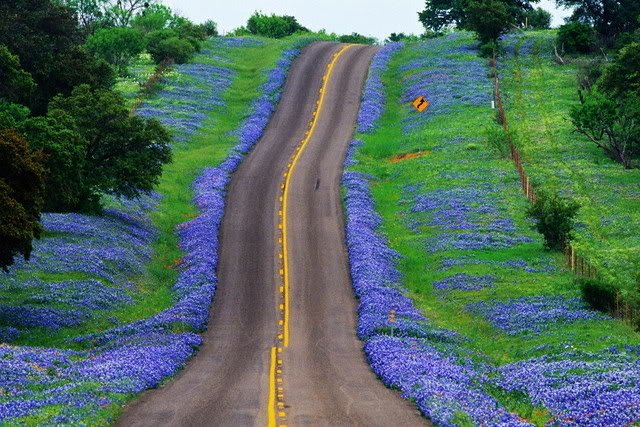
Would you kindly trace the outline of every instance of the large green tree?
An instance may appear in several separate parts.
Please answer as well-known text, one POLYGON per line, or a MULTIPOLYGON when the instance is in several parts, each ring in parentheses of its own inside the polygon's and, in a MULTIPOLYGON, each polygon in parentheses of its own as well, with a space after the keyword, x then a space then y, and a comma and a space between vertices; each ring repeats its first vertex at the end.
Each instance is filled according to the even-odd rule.
POLYGON ((489 43, 495 41, 511 27, 515 22, 515 17, 511 14, 507 5, 503 0, 471 0, 467 8, 468 15, 467 20, 467 28, 475 32, 482 43, 489 43))
POLYGON ((139 30, 126 27, 111 27, 98 30, 88 38, 86 45, 87 49, 99 57, 105 60, 115 67, 121 73, 125 73, 128 66, 132 59, 141 53, 144 48, 143 35, 139 30))
POLYGON ((32 250, 32 240, 40 236, 41 228, 39 222, 42 205, 44 187, 43 172, 39 154, 31 151, 25 139, 13 129, 1 129, 0 134, 0 268, 5 269, 12 264, 15 255, 21 255, 28 259, 32 250))
POLYGON ((628 32, 632 32, 640 27, 640 24, 637 19, 640 14, 640 1, 636 0, 556 0, 557 5, 562 7, 573 8, 573 12, 572 19, 592 25, 605 42, 612 42, 618 35, 628 32))
MULTIPOLYGON (((58 209, 87 211, 98 210, 100 194, 107 193, 130 197, 138 197, 142 192, 152 190, 157 183, 164 164, 171 160, 170 136, 164 127, 155 119, 144 119, 135 115, 131 115, 121 95, 109 90, 92 90, 88 85, 81 85, 75 89, 69 97, 59 96, 54 98, 49 107, 49 117, 58 123, 64 120, 72 120, 74 125, 72 131, 79 135, 79 154, 75 153, 76 148, 62 145, 58 148, 52 149, 46 140, 42 141, 43 152, 51 157, 46 165, 51 169, 60 167, 55 173, 63 183, 67 176, 80 176, 80 187, 78 198, 68 205, 58 209), (65 162, 67 152, 80 157, 75 162, 65 162)), ((60 131, 71 126, 65 122, 60 131)), ((51 122, 42 125, 54 127, 51 122)), ((61 142, 64 138, 53 138, 61 142)))
POLYGON ((35 84, 30 74, 26 72, 21 68, 18 56, 12 54, 6 46, 0 44, 0 98, 3 98, 10 102, 28 104, 31 100, 35 88, 35 84))
POLYGON ((113 83, 113 74, 109 65, 103 61, 97 61, 83 48, 84 36, 78 25, 77 19, 72 10, 66 7, 54 4, 49 0, 3 0, 0 4, 0 43, 6 46, 11 52, 19 57, 22 68, 31 75, 37 86, 32 98, 28 105, 35 114, 44 114, 49 99, 60 93, 68 95, 77 84, 87 83, 94 87, 107 87, 113 83))
POLYGON ((247 23, 247 27, 248 32, 255 35, 259 35, 272 38, 282 38, 300 31, 308 31, 308 29, 299 24, 295 17, 286 15, 284 16, 278 16, 274 14, 269 16, 258 12, 255 12, 249 19, 247 23))
MULTIPOLYGON (((438 32, 448 28, 454 27, 462 29, 471 29, 471 22, 477 18, 471 16, 470 11, 470 7, 475 0, 427 0, 426 5, 424 10, 418 13, 419 20, 428 31, 433 31, 438 32)), ((533 9, 531 5, 539 0, 501 0, 509 14, 511 22, 523 23, 526 12, 533 9)))

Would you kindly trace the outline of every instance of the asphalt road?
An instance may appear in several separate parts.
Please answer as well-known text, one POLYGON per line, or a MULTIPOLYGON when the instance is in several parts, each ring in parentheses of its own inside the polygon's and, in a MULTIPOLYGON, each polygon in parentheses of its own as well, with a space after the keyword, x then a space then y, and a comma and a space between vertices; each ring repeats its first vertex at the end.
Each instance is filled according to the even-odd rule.
MULTIPOLYGON (((212 309, 203 347, 176 378, 163 387, 145 393, 126 408, 117 425, 126 426, 265 426, 267 422, 271 349, 281 344, 277 341, 281 283, 278 238, 280 186, 292 154, 308 128, 327 66, 341 46, 333 43, 315 43, 305 49, 291 69, 281 101, 261 140, 234 175, 229 189, 227 206, 221 232, 219 275, 220 283, 212 309)), ((353 133, 362 88, 375 47, 356 46, 349 49, 339 58, 326 88, 324 108, 319 113, 315 130, 290 179, 288 213, 290 268, 290 345, 283 352, 283 390, 287 425, 417 426, 427 424, 412 405, 384 386, 369 369, 355 334, 356 305, 350 285, 339 185, 344 154, 353 133)))

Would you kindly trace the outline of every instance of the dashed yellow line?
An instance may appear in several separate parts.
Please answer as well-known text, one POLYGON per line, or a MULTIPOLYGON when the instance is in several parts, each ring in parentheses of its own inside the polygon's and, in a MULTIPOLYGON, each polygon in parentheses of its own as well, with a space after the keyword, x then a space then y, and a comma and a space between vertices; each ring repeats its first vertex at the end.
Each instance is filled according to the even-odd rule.
POLYGON ((290 181, 299 159, 306 146, 312 137, 318 122, 318 118, 323 108, 325 99, 326 89, 333 71, 335 65, 338 60, 352 45, 347 45, 334 55, 332 60, 327 67, 320 90, 320 96, 317 102, 317 107, 313 114, 309 130, 305 133, 305 137, 297 147, 293 158, 285 175, 282 211, 283 211, 282 232, 282 247, 284 276, 283 274, 284 286, 284 326, 283 330, 284 340, 283 344, 285 348, 289 346, 289 291, 290 287, 289 280, 288 232, 288 204, 290 181))
POLYGON ((298 144, 283 176, 281 187, 282 192, 279 197, 280 207, 278 228, 281 232, 278 238, 280 249, 278 257, 282 262, 282 266, 279 270, 279 274, 282 279, 282 283, 279 287, 279 291, 282 295, 282 302, 278 305, 281 315, 278 320, 278 333, 277 338, 281 346, 271 348, 269 372, 268 427, 286 427, 286 406, 284 402, 283 371, 282 351, 289 346, 289 288, 288 225, 287 221, 289 188, 290 181, 300 156, 313 136, 320 115, 324 105, 326 89, 338 59, 353 45, 347 45, 334 54, 324 73, 318 99, 309 126, 302 141, 298 144))

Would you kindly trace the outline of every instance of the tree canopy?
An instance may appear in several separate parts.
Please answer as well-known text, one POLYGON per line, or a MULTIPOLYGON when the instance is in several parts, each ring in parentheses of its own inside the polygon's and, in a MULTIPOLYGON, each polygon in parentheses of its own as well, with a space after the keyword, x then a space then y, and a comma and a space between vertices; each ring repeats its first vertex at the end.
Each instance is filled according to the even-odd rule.
POLYGON ((42 229, 39 222, 44 190, 44 181, 40 155, 31 151, 26 140, 13 129, 1 129, 0 134, 0 268, 5 269, 13 263, 14 256, 23 255, 27 260, 32 250, 32 240, 39 237, 42 229))

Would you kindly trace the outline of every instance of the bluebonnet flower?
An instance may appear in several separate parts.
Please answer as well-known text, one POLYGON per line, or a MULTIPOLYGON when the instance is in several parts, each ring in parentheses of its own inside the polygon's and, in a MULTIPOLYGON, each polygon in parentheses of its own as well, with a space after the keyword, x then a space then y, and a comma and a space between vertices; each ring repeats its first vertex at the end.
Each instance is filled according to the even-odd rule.
POLYGON ((511 335, 523 333, 537 334, 558 322, 566 323, 582 320, 606 320, 610 318, 588 308, 583 300, 579 298, 568 298, 555 295, 543 296, 524 297, 511 299, 503 302, 493 303, 481 302, 470 304, 466 307, 472 312, 483 316, 499 329, 511 335))

